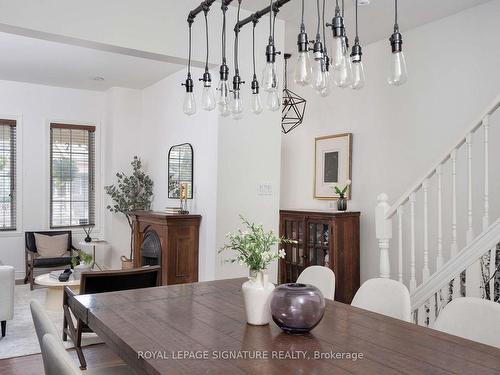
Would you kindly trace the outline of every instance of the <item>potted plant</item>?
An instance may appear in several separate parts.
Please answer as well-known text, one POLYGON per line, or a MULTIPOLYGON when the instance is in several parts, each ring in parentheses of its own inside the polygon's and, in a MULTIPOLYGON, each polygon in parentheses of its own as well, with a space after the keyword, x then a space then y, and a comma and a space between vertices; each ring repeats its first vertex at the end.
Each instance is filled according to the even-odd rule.
POLYGON ((133 248, 133 227, 130 213, 137 210, 148 210, 151 208, 153 193, 153 182, 149 176, 143 171, 141 160, 135 155, 131 163, 132 169, 132 175, 128 176, 121 172, 116 173, 117 183, 114 185, 105 186, 105 192, 113 199, 114 205, 108 205, 107 209, 115 213, 120 213, 124 215, 130 228, 130 248, 129 259, 122 255, 122 268, 132 268, 133 248))
POLYGON ((346 211, 347 209, 347 200, 345 196, 351 184, 351 180, 347 180, 346 183, 345 187, 341 188, 338 187, 340 186, 334 185, 332 187, 339 196, 337 200, 337 207, 338 211, 346 211))
POLYGON ((275 235, 272 231, 266 232, 261 224, 257 225, 249 221, 240 215, 242 222, 246 226, 246 231, 239 230, 234 233, 227 234, 228 243, 223 246, 219 251, 232 250, 236 252, 236 256, 228 261, 232 263, 236 262, 249 268, 250 277, 242 286, 247 322, 252 325, 266 325, 271 321, 270 300, 274 286, 269 280, 267 268, 271 262, 279 258, 285 258, 285 250, 273 250, 274 246, 281 243, 297 243, 275 235))
POLYGON ((73 276, 77 281, 80 277, 81 273, 87 271, 91 270, 91 266, 93 261, 93 259, 92 255, 86 253, 79 249, 77 255, 74 255, 71 260, 71 263, 73 267, 73 276))

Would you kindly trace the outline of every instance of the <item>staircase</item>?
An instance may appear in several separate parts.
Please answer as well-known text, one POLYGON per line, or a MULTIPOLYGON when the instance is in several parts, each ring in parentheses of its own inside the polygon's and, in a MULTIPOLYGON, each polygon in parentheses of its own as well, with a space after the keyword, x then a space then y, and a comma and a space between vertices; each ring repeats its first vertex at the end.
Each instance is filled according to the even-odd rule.
MULTIPOLYGON (((388 278, 393 277, 407 285, 410 290, 414 323, 430 327, 445 305, 455 298, 462 296, 480 297, 500 302, 500 272, 495 272, 500 265, 500 210, 496 208, 500 202, 500 196, 491 211, 490 185, 498 187, 498 181, 491 181, 489 176, 500 176, 499 158, 491 152, 497 148, 490 149, 490 125, 498 124, 494 131, 500 131, 500 111, 498 111, 498 121, 492 121, 500 105, 500 96, 483 112, 464 135, 450 146, 444 155, 410 189, 391 205, 388 196, 383 193, 379 195, 376 210, 376 231, 380 252, 380 277, 388 278), (395 245, 395 250, 390 249, 391 242, 395 245)), ((491 198, 497 198, 498 194, 493 194, 491 198)))

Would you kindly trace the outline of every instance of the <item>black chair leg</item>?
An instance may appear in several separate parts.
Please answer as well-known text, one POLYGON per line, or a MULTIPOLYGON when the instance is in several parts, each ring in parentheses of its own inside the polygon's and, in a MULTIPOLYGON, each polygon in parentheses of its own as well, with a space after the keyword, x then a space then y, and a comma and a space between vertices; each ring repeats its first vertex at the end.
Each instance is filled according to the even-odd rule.
POLYGON ((6 333, 6 321, 1 321, 1 336, 4 337, 5 337, 6 333))

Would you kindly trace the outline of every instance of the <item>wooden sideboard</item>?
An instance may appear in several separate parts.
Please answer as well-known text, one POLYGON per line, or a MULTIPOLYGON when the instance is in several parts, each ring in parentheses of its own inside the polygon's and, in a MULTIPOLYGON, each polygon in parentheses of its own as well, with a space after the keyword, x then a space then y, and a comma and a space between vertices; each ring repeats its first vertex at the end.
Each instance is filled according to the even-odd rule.
POLYGON ((351 303, 354 296, 360 285, 360 262, 359 249, 360 245, 359 212, 341 212, 286 210, 280 210, 280 236, 297 241, 297 244, 287 244, 283 246, 286 252, 286 259, 280 259, 279 268, 279 283, 285 283, 296 282, 298 276, 307 266, 318 265, 329 267, 334 271, 336 280, 335 295, 335 300, 345 303, 351 303))
POLYGON ((141 247, 146 234, 151 231, 155 232, 161 246, 161 256, 160 264, 162 268, 161 275, 161 279, 162 285, 167 285, 198 282, 198 258, 200 215, 190 215, 168 214, 159 212, 147 211, 136 211, 131 214, 133 219, 134 243, 134 267, 141 267, 141 247))

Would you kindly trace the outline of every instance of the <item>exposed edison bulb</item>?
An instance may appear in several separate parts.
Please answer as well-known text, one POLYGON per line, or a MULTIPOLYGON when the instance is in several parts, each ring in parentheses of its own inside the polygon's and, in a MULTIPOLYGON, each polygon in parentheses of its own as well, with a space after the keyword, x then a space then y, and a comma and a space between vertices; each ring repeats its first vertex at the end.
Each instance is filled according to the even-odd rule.
POLYGON ((251 110, 254 114, 258 114, 262 113, 263 109, 260 93, 253 93, 251 97, 251 110))
POLYGON ((192 115, 196 113, 196 104, 193 92, 186 92, 185 95, 183 105, 183 112, 187 115, 192 115))
POLYGON ((211 111, 215 108, 217 103, 216 100, 214 91, 212 87, 211 86, 210 82, 204 82, 204 84, 202 92, 202 108, 207 111, 211 111))
POLYGON ((323 88, 325 79, 324 74, 326 70, 324 58, 322 50, 315 50, 314 55, 314 60, 312 66, 312 73, 311 86, 319 92, 323 88))
POLYGON ((268 93, 267 98, 266 105, 269 110, 273 111, 277 111, 281 106, 279 95, 277 90, 268 93))
POLYGON ((404 84, 407 80, 407 69, 404 55, 402 50, 398 52, 393 52, 391 55, 389 76, 388 79, 388 83, 392 85, 397 86, 404 84))
POLYGON ((298 52, 298 57, 296 62, 295 73, 294 79, 296 84, 303 86, 307 86, 311 82, 311 78, 312 72, 310 55, 307 51, 305 52, 298 52))
POLYGON ((229 89, 228 85, 227 80, 221 80, 219 84, 218 91, 218 104, 219 114, 224 117, 230 116, 231 112, 229 104, 229 89))
POLYGON ((349 63, 348 64, 348 59, 343 59, 343 61, 340 69, 335 70, 334 68, 333 73, 333 80, 336 86, 339 87, 343 88, 348 87, 351 81, 351 73, 350 69, 351 67, 349 63))
POLYGON ((340 36, 334 36, 331 51, 332 55, 331 58, 332 62, 332 66, 334 70, 342 70, 345 65, 345 61, 347 53, 347 47, 346 42, 344 37, 340 36))
POLYGON ((327 69, 324 74, 324 78, 321 90, 319 92, 322 97, 326 97, 330 95, 331 91, 331 78, 329 70, 327 69))
POLYGON ((358 90, 364 87, 365 83, 365 77, 363 65, 362 61, 360 60, 361 61, 356 61, 352 63, 353 71, 353 77, 352 88, 356 90, 358 90))
POLYGON ((276 66, 274 62, 267 62, 263 71, 262 81, 261 82, 262 86, 261 87, 265 90, 263 91, 269 92, 277 89, 278 83, 277 75, 276 70, 276 66))
POLYGON ((237 120, 242 118, 243 116, 243 102, 240 94, 240 90, 238 88, 237 90, 233 90, 233 95, 232 99, 231 108, 232 118, 237 120))

